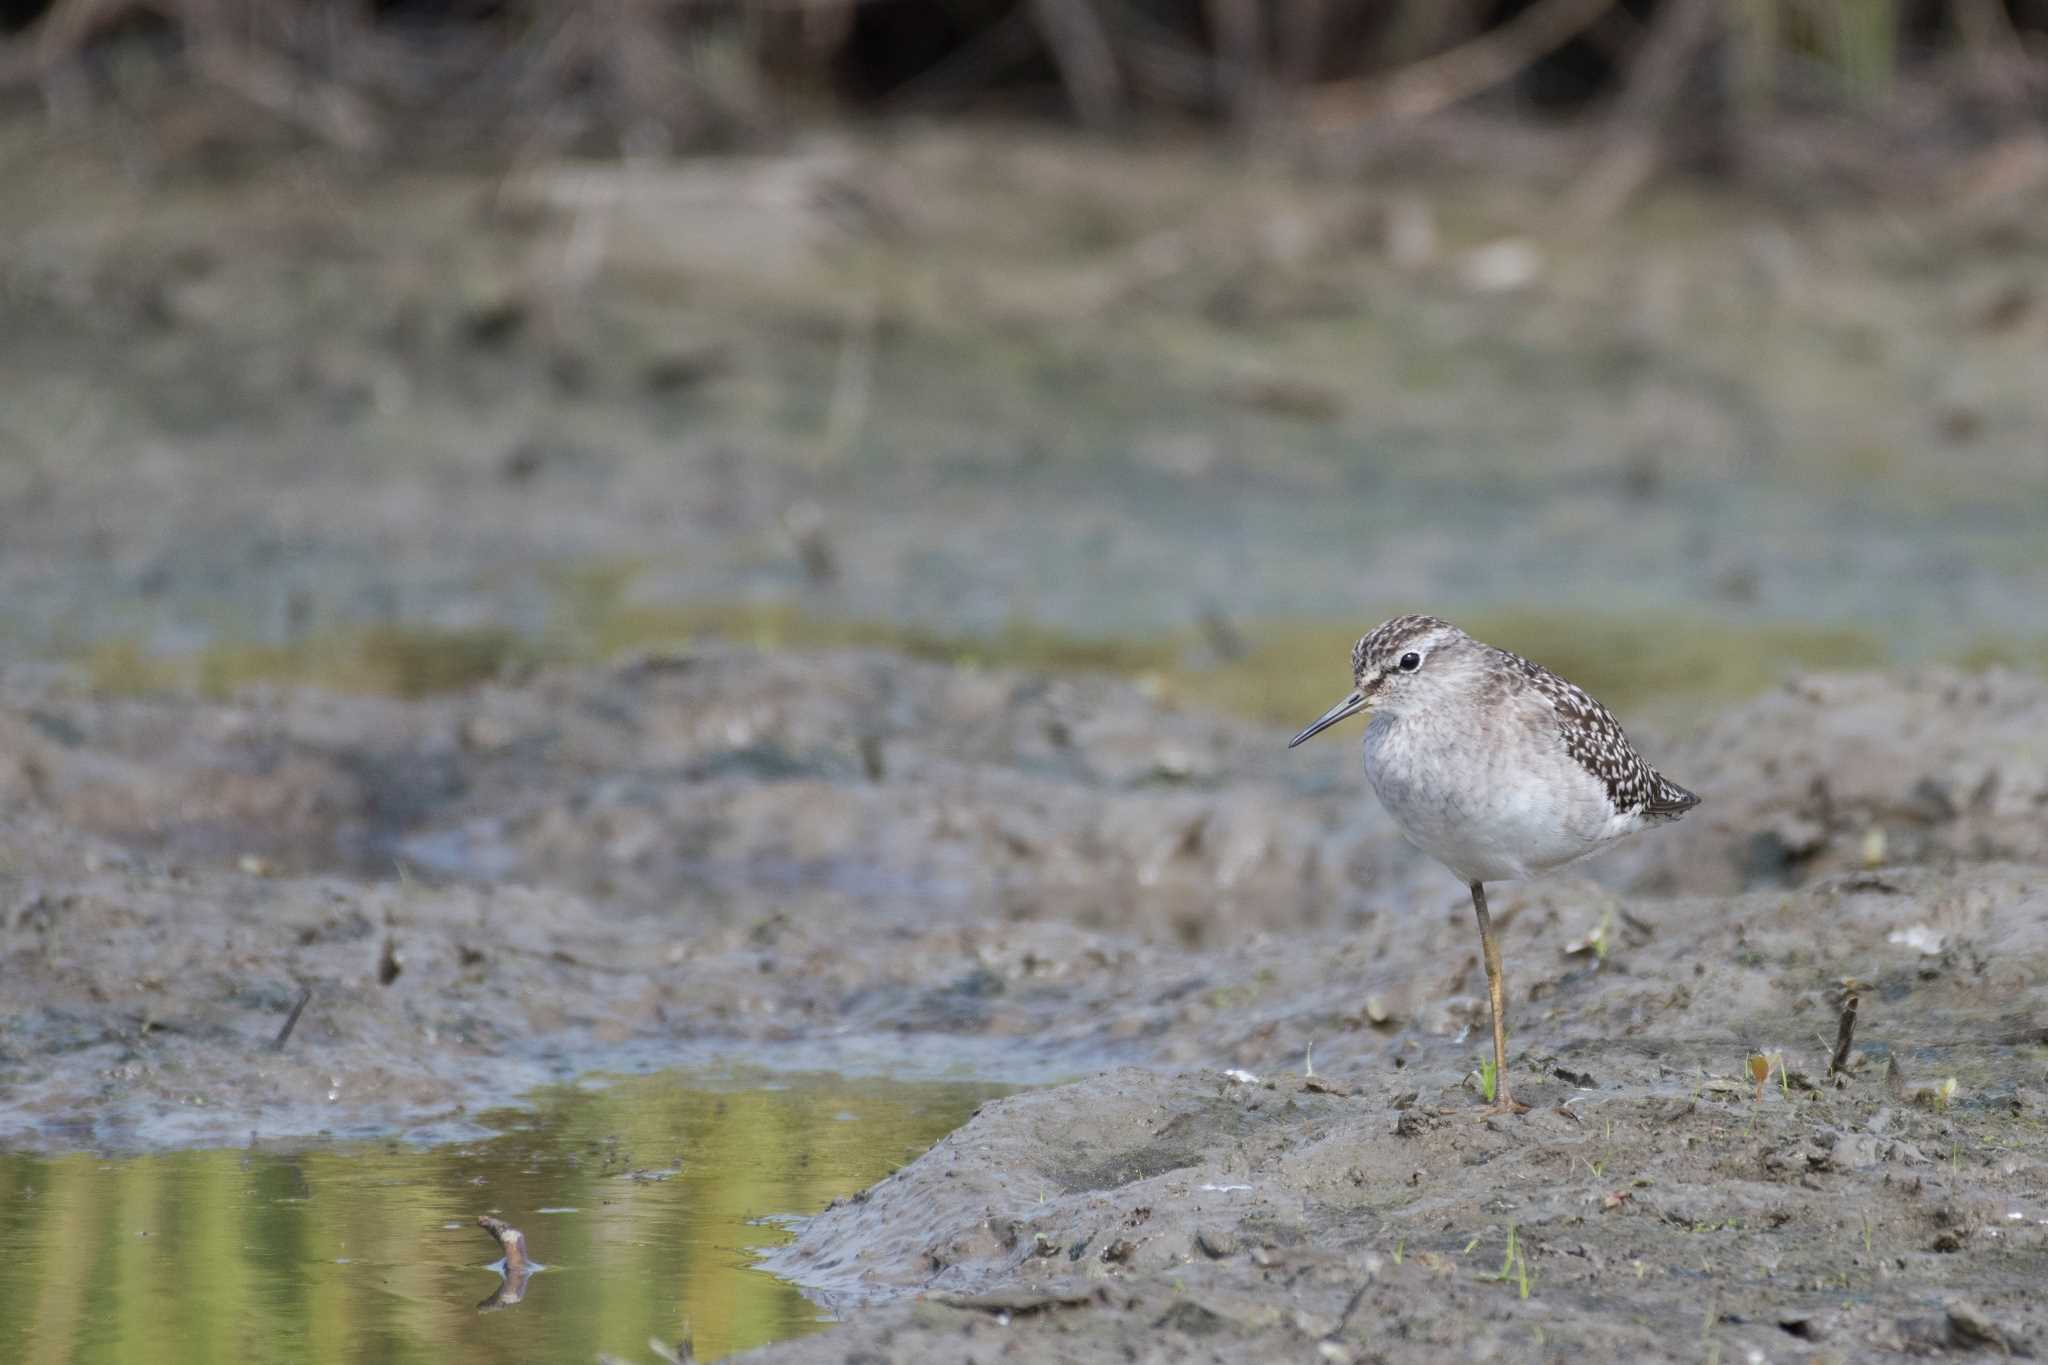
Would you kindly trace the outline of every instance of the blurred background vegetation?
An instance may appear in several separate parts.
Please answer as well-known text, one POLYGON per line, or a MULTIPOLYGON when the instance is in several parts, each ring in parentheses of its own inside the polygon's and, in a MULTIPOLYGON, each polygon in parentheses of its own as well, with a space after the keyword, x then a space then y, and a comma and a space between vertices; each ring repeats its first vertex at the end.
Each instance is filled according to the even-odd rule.
MULTIPOLYGON (((1256 715, 1283 737, 1341 692, 1349 640, 1394 611, 1439 610, 1670 726, 1803 666, 2048 664, 2048 0, 0 0, 0 660, 58 659, 91 689, 233 696, 282 685, 418 695, 716 638, 765 647, 878 647, 957 664, 1116 671, 1162 697, 1256 715)), ((0 1161, 8 1266, 0 1285, 0 1356, 35 1360, 215 1359, 217 1323, 253 1324, 250 1357, 359 1360, 564 1358, 694 1328, 705 1355, 802 1329, 812 1310, 728 1240, 707 1252, 691 1218, 806 1210, 867 1183, 969 1106, 873 1116, 869 1085, 794 1102, 764 1092, 561 1110, 558 1132, 484 1152, 184 1154, 109 1168, 82 1156, 0 1161), (587 1149, 610 1132, 692 1173, 560 1226, 531 1294, 574 1309, 474 1320, 489 1245, 461 1220, 519 1194, 591 1206, 625 1185, 587 1149), (862 1144, 842 1162, 812 1158, 837 1135, 862 1144)))
POLYGON ((762 644, 892 645, 929 658, 1114 669, 1279 721, 1318 703, 1330 642, 1395 609, 1456 611, 1631 702, 1684 689, 1726 697, 1799 666, 1941 659, 2035 665, 2048 655, 2041 367, 2048 357, 2039 265, 2048 249, 2048 0, 41 0, 0 5, 0 208, 13 391, 0 409, 0 496, 31 530, 0 551, 0 640, 85 660, 98 685, 226 692, 266 679, 412 693, 714 635, 762 644))
POLYGON ((2048 9, 2040 0, 565 0, 7 0, 0 81, 62 103, 119 90, 123 55, 139 47, 308 135, 360 150, 418 149, 422 135, 527 147, 685 151, 757 145, 807 118, 973 110, 1064 116, 1099 128, 1159 118, 1241 127, 1304 122, 1334 130, 1389 114, 1411 119, 1492 91, 1527 111, 1566 115, 1612 104, 1640 131, 1682 106, 1689 151, 1736 160, 1751 152, 1759 120, 1826 112, 1922 129, 1934 118, 1963 133, 2038 112, 2048 9))

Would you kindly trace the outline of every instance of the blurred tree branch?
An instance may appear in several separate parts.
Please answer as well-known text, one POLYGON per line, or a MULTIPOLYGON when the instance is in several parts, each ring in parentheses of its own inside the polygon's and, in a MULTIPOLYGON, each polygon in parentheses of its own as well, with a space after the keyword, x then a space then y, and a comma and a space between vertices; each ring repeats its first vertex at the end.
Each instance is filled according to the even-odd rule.
POLYGON ((1032 11, 1078 117, 1089 126, 1104 127, 1116 121, 1124 104, 1123 83, 1108 33, 1090 0, 1030 0, 1032 11))
POLYGON ((1587 229, 1614 217, 1655 174, 1664 156, 1669 119, 1690 74, 1697 70, 1706 51, 1725 32, 1723 0, 1665 0, 1607 120, 1607 128, 1601 146, 1572 199, 1571 217, 1576 228, 1587 229))
POLYGON ((1533 62, 1554 51, 1596 22, 1618 0, 1540 0, 1508 21, 1442 53, 1415 62, 1392 73, 1330 83, 1315 91, 1310 103, 1310 118, 1318 127, 1337 128, 1378 117, 1419 118, 1456 104, 1516 76, 1533 62))

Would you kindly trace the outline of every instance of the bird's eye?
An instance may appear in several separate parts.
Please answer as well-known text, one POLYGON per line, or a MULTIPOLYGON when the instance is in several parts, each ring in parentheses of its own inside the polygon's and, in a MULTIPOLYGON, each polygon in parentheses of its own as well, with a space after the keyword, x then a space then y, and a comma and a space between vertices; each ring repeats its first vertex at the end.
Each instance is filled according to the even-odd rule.
POLYGON ((1402 671, 1412 672, 1419 668, 1421 661, 1421 656, 1415 652, 1407 652, 1399 659, 1399 666, 1402 671))

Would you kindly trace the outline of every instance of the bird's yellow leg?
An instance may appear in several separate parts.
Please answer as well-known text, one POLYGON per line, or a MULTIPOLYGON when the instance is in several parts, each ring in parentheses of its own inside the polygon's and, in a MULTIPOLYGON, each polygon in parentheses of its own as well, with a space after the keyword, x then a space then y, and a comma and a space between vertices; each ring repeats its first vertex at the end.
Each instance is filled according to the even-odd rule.
POLYGON ((1499 1114, 1528 1113, 1528 1107, 1512 1099, 1507 1068, 1504 979, 1499 950, 1493 933, 1482 884, 1474 881, 1470 888, 1481 938, 1482 952, 1487 979, 1495 1057, 1495 1089, 1494 1102, 1489 1112, 1499 1114))

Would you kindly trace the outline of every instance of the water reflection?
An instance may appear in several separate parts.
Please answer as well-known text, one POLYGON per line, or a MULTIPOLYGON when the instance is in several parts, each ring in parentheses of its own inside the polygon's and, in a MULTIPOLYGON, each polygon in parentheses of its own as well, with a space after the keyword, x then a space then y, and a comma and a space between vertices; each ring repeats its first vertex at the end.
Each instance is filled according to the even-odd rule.
POLYGON ((650 1358, 647 1342, 693 1340, 700 1358, 712 1358, 816 1329, 820 1312, 791 1286, 751 1268, 760 1250, 784 1238, 772 1216, 810 1211, 869 1184, 929 1145, 1002 1087, 967 1083, 907 1083, 815 1076, 710 1076, 669 1074, 571 1086, 539 1096, 537 1109, 488 1116, 501 1138, 432 1149, 394 1143, 272 1150, 205 1150, 110 1160, 85 1154, 0 1156, 0 1360, 35 1363, 281 1361, 350 1365, 355 1362, 503 1362, 650 1358), (503 1305, 511 1277, 492 1285, 493 1234, 478 1228, 478 1215, 493 1215, 525 1233, 529 1255, 549 1268, 520 1283, 518 1307, 479 1315, 479 1297, 503 1305))
POLYGON ((479 1227, 499 1240, 505 1254, 488 1268, 501 1275, 500 1285, 477 1304, 480 1313, 515 1306, 523 1301, 528 1283, 532 1275, 546 1269, 545 1265, 532 1260, 527 1253, 524 1233, 501 1220, 484 1214, 476 1220, 479 1227))

